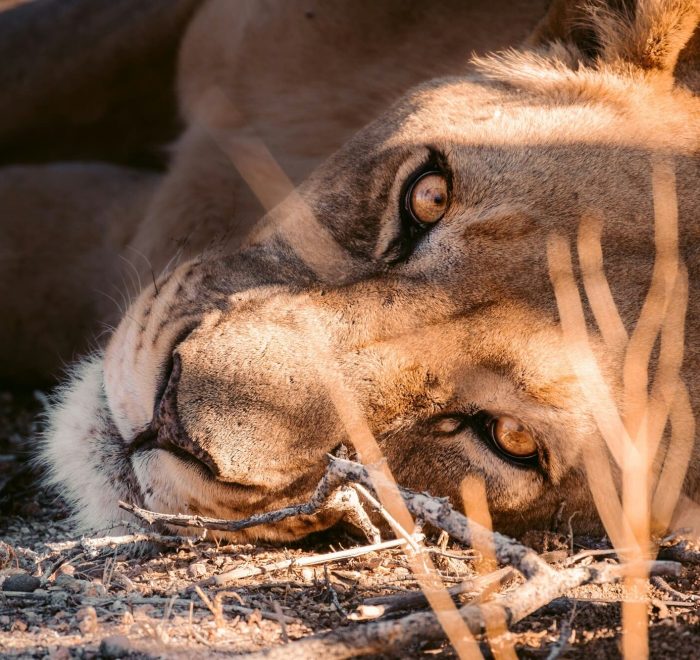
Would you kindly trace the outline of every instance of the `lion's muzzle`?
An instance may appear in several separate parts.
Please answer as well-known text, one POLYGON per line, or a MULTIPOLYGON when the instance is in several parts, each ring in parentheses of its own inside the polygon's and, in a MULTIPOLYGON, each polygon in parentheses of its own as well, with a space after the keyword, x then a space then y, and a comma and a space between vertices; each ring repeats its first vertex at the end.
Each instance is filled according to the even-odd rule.
POLYGON ((199 467, 205 475, 217 478, 221 476, 221 471, 214 458, 201 446, 193 442, 181 424, 177 408, 177 389, 181 372, 181 361, 178 355, 173 355, 172 368, 162 395, 156 405, 152 422, 147 429, 137 436, 130 445, 130 454, 149 449, 161 449, 173 454, 182 460, 199 467))

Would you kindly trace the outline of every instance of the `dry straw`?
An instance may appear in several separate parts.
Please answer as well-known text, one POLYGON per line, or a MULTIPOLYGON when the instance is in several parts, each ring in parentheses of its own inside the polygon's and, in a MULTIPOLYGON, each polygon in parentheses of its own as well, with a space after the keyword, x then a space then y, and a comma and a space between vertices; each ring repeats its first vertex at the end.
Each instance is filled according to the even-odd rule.
POLYGON ((563 236, 553 235, 548 242, 550 275, 555 291, 566 352, 609 452, 609 456, 593 442, 583 451, 591 492, 608 535, 629 567, 625 583, 632 597, 623 601, 623 655, 627 658, 648 658, 648 607, 646 561, 655 557, 659 549, 653 539, 667 530, 681 493, 681 488, 691 456, 694 434, 694 423, 688 393, 680 375, 684 343, 684 325, 688 299, 688 276, 678 254, 678 219, 674 169, 672 159, 657 157, 652 162, 652 186, 654 202, 655 261, 648 292, 632 334, 628 336, 604 274, 601 241, 603 222, 596 216, 583 217, 579 227, 578 258, 586 295, 602 340, 598 350, 608 353, 609 361, 621 364, 622 391, 616 400, 614 375, 604 375, 589 337, 581 297, 575 280, 569 244, 563 236), (653 381, 649 373, 656 343, 660 339, 653 381), (671 430, 666 448, 662 440, 670 418, 671 430), (660 461, 658 450, 666 450, 660 461), (619 473, 621 489, 615 484, 619 473))

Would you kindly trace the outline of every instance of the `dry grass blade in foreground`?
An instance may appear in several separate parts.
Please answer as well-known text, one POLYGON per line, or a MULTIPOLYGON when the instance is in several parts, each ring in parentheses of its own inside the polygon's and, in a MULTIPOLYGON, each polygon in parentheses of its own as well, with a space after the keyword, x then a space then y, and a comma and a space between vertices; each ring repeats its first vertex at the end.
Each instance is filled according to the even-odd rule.
POLYGON ((623 653, 626 658, 648 658, 648 575, 643 568, 659 551, 651 536, 666 532, 679 499, 692 450, 696 430, 687 390, 680 375, 684 344, 684 326, 688 300, 688 276, 678 252, 678 216, 673 160, 656 158, 652 163, 652 188, 655 214, 654 235, 656 255, 648 292, 632 335, 628 335, 604 273, 601 241, 603 226, 601 218, 583 217, 579 230, 578 251, 584 287, 603 342, 601 350, 612 363, 621 363, 622 399, 618 404, 613 397, 614 384, 606 381, 591 342, 574 273, 569 245, 565 238, 553 235, 548 244, 550 275, 555 290, 566 350, 609 453, 609 458, 594 441, 583 453, 591 492, 608 535, 627 564, 625 585, 643 597, 623 603, 623 653), (653 382, 648 374, 658 339, 660 343, 653 382), (664 445, 663 435, 670 419, 669 441, 664 445), (621 494, 616 485, 615 470, 621 474, 621 494), (666 454, 661 461, 657 456, 660 449, 666 454))

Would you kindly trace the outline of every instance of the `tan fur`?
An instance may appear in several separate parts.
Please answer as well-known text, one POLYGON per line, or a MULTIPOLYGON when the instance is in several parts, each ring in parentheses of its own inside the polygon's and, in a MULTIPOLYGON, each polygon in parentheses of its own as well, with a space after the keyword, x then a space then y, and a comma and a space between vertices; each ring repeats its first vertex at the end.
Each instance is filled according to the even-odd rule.
MULTIPOLYGON (((322 473, 327 453, 348 439, 317 369, 327 343, 332 364, 359 401, 400 483, 459 500, 459 484, 466 474, 483 476, 496 526, 514 532, 548 524, 561 505, 581 530, 598 526, 581 458, 585 448, 606 451, 562 341, 544 246, 553 231, 574 242, 582 216, 604 217, 603 251, 610 287, 629 331, 646 296, 654 252, 651 174, 654 160, 673 158, 681 226, 680 247, 691 282, 684 375, 694 407, 700 399, 700 326, 697 306, 700 108, 691 88, 695 69, 681 52, 698 22, 696 2, 640 0, 632 12, 556 2, 531 41, 538 48, 479 57, 471 68, 461 67, 467 51, 515 44, 540 16, 512 2, 505 11, 460 1, 439 15, 421 3, 325 3, 308 12, 308 4, 211 0, 194 19, 181 49, 179 88, 182 111, 188 122, 168 171, 130 233, 128 245, 161 268, 179 251, 183 263, 144 287, 100 354, 73 377, 61 396, 43 450, 54 480, 77 506, 83 527, 101 527, 116 517, 109 502, 124 494, 154 509, 237 517, 305 499, 322 473), (436 151, 451 173, 451 202, 446 216, 398 260, 389 248, 402 231, 399 210, 406 181, 436 151), (483 414, 515 416, 536 434, 539 450, 538 467, 517 466, 494 451, 477 426, 483 414), (73 427, 88 480, 74 461, 62 460, 73 427), (515 25, 512 35, 479 42, 478 19, 495 34, 499 26, 515 25), (444 417, 470 420, 453 435, 439 432, 444 417), (298 189, 293 195, 270 163, 270 152, 298 189), (262 204, 280 203, 250 235, 262 204), (391 105, 405 89, 431 75, 445 76, 419 86, 391 105), (584 32, 570 29, 570 16, 586 16, 584 32), (95 484, 113 492, 94 498, 95 484), (351 138, 360 124, 378 118, 351 138), (107 485, 93 471, 107 471, 107 485), (86 408, 95 425, 83 423, 86 408)), ((334 522, 326 517, 248 531, 244 538, 288 539, 334 522)), ((596 339, 594 349, 615 393, 619 387, 620 354, 606 352, 596 339)), ((696 449, 684 479, 686 503, 698 499, 700 460, 696 449)), ((669 459, 663 442, 658 461, 669 459)))

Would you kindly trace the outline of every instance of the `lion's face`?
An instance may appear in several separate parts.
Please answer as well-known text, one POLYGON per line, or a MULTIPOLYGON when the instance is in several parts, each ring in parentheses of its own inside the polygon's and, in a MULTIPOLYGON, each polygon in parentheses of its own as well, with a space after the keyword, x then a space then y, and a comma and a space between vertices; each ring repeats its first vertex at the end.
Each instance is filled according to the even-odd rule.
MULTIPOLYGON (((106 351, 103 368, 111 442, 119 444, 127 471, 146 508, 235 518, 306 499, 322 474, 330 451, 350 441, 327 388, 334 378, 341 378, 363 410, 400 484, 458 500, 460 483, 470 473, 484 478, 495 524, 511 532, 550 520, 563 500, 581 527, 592 524, 594 515, 580 461, 581 447, 601 440, 563 347, 546 257, 546 242, 553 231, 574 240, 582 216, 604 217, 603 249, 612 290, 626 322, 635 317, 646 293, 654 252, 651 159, 658 151, 675 158, 681 219, 696 222, 691 211, 700 207, 697 162, 697 106, 686 92, 658 92, 642 80, 618 83, 623 89, 597 93, 582 85, 578 91, 515 90, 507 82, 476 76, 470 79, 446 79, 421 87, 349 142, 302 186, 299 193, 271 213, 242 253, 188 262, 144 291, 121 322, 106 351)), ((327 517, 250 530, 253 537, 294 538, 334 522, 327 517)), ((603 367, 614 373, 616 356, 600 354, 603 367)))

